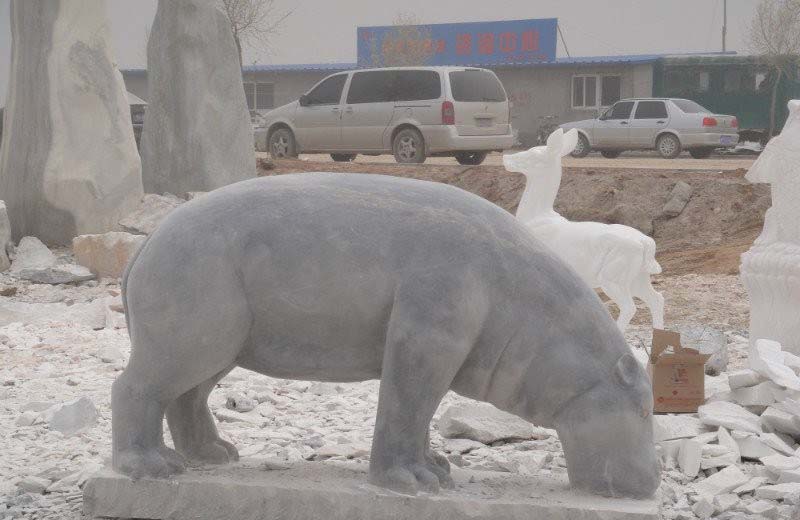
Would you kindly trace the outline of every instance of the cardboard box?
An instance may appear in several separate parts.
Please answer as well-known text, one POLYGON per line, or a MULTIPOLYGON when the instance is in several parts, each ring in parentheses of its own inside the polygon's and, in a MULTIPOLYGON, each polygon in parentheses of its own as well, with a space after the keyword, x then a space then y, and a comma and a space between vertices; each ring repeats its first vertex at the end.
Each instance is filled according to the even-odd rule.
POLYGON ((652 382, 654 401, 654 411, 658 413, 694 413, 705 401, 705 393, 704 380, 705 376, 704 365, 711 356, 701 354, 696 350, 681 346, 680 333, 656 329, 653 332, 653 341, 647 370, 652 382))

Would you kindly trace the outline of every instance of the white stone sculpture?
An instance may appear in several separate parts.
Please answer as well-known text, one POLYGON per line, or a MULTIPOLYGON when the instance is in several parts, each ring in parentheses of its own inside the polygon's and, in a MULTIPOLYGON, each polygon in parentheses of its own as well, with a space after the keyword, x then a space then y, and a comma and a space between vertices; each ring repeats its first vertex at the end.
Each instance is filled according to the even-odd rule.
POLYGON ((255 156, 252 127, 245 97, 238 54, 229 21, 216 0, 160 0, 148 44, 148 106, 142 138, 142 161, 144 188, 147 193, 183 193, 193 191, 208 191, 242 180, 255 177, 255 156))
POLYGON ((48 243, 68 245, 74 236, 90 233, 103 233, 115 228, 119 220, 136 208, 143 194, 140 162, 134 138, 124 83, 112 56, 105 0, 57 0, 45 1, 13 0, 11 6, 12 58, 0 163, 0 193, 7 204, 14 240, 33 235, 48 243))
POLYGON ((546 146, 535 147, 526 151, 504 156, 504 165, 507 170, 525 175, 526 185, 516 215, 535 235, 577 272, 592 288, 600 288, 620 308, 617 325, 624 333, 636 311, 634 296, 640 299, 649 307, 653 328, 664 328, 664 297, 652 287, 650 276, 661 272, 661 268, 655 258, 656 245, 653 239, 633 228, 627 226, 594 222, 571 222, 556 212, 553 207, 560 185, 562 173, 562 157, 572 152, 577 142, 578 135, 574 129, 565 133, 559 129, 549 136, 546 146))
POLYGON ((789 104, 789 116, 781 134, 770 141, 745 177, 752 183, 768 183, 772 185, 772 206, 766 213, 763 230, 750 249, 741 256, 741 278, 750 298, 750 340, 769 339, 781 343, 785 349, 796 354, 800 354, 800 100, 791 100, 789 104))

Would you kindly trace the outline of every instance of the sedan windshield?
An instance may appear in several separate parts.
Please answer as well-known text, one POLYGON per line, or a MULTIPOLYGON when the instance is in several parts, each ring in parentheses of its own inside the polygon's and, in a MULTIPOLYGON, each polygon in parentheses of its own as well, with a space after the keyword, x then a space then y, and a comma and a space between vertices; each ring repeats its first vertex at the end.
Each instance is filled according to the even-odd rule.
POLYGON ((680 99, 672 99, 673 103, 685 113, 689 114, 702 113, 711 113, 711 111, 702 106, 695 102, 690 100, 680 99))

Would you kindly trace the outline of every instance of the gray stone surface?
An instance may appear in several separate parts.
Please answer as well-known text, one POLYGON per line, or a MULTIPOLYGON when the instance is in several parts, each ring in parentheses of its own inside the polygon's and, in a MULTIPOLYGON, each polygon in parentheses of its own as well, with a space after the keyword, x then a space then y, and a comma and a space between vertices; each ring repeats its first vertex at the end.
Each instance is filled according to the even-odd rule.
POLYGON ((182 460, 160 444, 164 405, 176 449, 192 461, 225 462, 235 457, 235 448, 219 437, 205 401, 214 385, 234 365, 275 377, 337 382, 382 378, 370 462, 370 482, 405 492, 436 491, 450 484, 448 463, 428 447, 429 423, 447 390, 484 401, 539 426, 558 430, 572 486, 599 494, 632 497, 652 496, 660 482, 652 430, 652 392, 648 377, 595 292, 536 240, 523 224, 493 204, 452 186, 379 175, 316 173, 254 179, 220 189, 185 204, 162 221, 135 258, 122 284, 132 342, 131 360, 112 389, 113 465, 127 475, 167 475, 182 470, 182 460))
POLYGON ((452 406, 443 413, 438 422, 438 427, 441 435, 446 438, 458 438, 469 439, 487 444, 503 440, 514 440, 543 439, 551 436, 551 432, 545 429, 536 427, 530 423, 518 417, 502 411, 490 405, 482 403, 481 404, 452 406))
POLYGON ((144 186, 147 193, 207 191, 255 176, 255 158, 252 127, 246 103, 236 47, 226 15, 218 8, 216 0, 160 0, 148 43, 148 105, 142 139, 142 161, 144 186))
POLYGON ((46 269, 55 265, 57 260, 54 254, 37 238, 28 236, 21 239, 15 251, 15 255, 11 267, 11 273, 17 273, 26 270, 46 269))
POLYGON ((141 168, 130 121, 130 112, 123 80, 115 64, 109 44, 109 30, 105 0, 31 2, 26 0, 12 0, 11 5, 12 58, 0 161, 0 191, 7 205, 14 239, 29 235, 38 237, 45 242, 66 245, 78 234, 106 232, 116 227, 118 220, 133 209, 142 195, 141 168))
POLYGON ((163 195, 149 194, 145 195, 142 200, 140 205, 131 213, 127 215, 120 221, 120 225, 124 230, 136 235, 147 235, 153 232, 161 221, 170 213, 185 201, 168 193, 163 195))
POLYGON ((723 332, 712 328, 700 325, 686 325, 678 327, 683 346, 698 350, 702 354, 711 355, 705 366, 705 371, 707 375, 715 376, 721 374, 726 369, 728 362, 727 338, 723 332))
POLYGON ((682 180, 676 183, 671 192, 668 200, 662 210, 662 215, 668 218, 673 218, 680 215, 690 199, 693 192, 692 186, 682 180))
POLYGON ((56 285, 60 284, 77 283, 94 279, 95 275, 88 269, 82 266, 67 264, 63 264, 39 269, 24 269, 15 274, 18 278, 36 283, 56 285))
POLYGON ((7 212, 7 209, 4 201, 0 200, 0 272, 8 270, 11 264, 8 255, 8 251, 13 245, 10 223, 7 212))
POLYGON ((278 518, 345 520, 359 519, 380 520, 544 520, 657 520, 659 516, 656 502, 602 498, 570 491, 566 479, 527 477, 507 473, 453 470, 455 489, 446 491, 439 496, 404 496, 366 485, 366 463, 297 463, 284 470, 265 471, 263 462, 253 459, 245 459, 237 465, 187 473, 172 480, 143 479, 136 482, 107 470, 90 479, 84 489, 85 512, 93 517, 187 520, 218 520, 222 518, 241 520, 258 520, 278 518))
POLYGON ((91 427, 95 425, 98 419, 98 412, 92 400, 87 397, 83 397, 56 406, 44 413, 45 420, 51 429, 62 433, 68 435, 74 434, 91 427))

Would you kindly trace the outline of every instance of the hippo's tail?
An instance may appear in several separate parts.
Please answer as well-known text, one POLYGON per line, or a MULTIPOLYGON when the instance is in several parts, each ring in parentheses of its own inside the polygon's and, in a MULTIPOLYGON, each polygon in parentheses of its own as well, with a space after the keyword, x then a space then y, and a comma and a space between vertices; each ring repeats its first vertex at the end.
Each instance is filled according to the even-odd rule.
POLYGON ((126 326, 130 335, 130 319, 127 298, 127 282, 129 274, 138 257, 149 241, 149 236, 134 253, 128 262, 124 271, 121 281, 121 296, 126 322, 126 326))
POLYGON ((643 254, 644 256, 643 261, 646 269, 649 274, 659 274, 662 272, 662 268, 655 258, 656 250, 656 242, 651 238, 646 236, 646 240, 643 240, 643 254))

